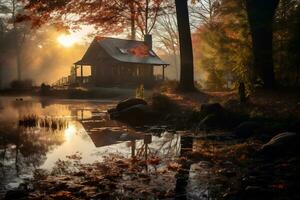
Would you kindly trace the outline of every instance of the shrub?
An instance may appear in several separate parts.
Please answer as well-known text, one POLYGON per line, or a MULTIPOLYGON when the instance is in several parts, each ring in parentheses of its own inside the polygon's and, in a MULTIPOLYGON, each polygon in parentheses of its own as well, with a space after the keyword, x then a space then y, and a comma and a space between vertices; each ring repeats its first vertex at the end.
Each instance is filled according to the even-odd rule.
POLYGON ((144 85, 143 84, 139 86, 136 90, 136 98, 144 99, 144 85))
POLYGON ((40 87, 40 90, 41 94, 46 95, 44 94, 49 94, 51 88, 50 85, 46 85, 45 83, 42 83, 40 87))
POLYGON ((161 92, 168 92, 166 93, 174 92, 178 87, 178 83, 179 85, 178 81, 166 81, 162 83, 162 84, 158 86, 158 90, 161 92))
POLYGON ((28 90, 32 89, 33 85, 33 81, 29 79, 25 80, 15 80, 10 83, 11 88, 15 90, 28 90))
POLYGON ((154 110, 161 111, 170 111, 174 109, 175 105, 175 103, 167 96, 160 93, 154 93, 152 97, 152 106, 154 110))

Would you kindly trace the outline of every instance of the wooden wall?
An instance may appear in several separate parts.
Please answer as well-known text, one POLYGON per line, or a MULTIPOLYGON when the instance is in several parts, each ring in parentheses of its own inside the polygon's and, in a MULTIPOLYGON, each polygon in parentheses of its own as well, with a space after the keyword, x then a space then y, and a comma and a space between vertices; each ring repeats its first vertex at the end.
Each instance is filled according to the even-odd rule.
POLYGON ((141 84, 148 85, 153 84, 154 81, 153 66, 149 65, 143 65, 127 64, 119 63, 107 59, 107 60, 100 63, 96 66, 92 66, 92 75, 94 82, 96 86, 117 86, 119 85, 124 86, 129 85, 127 86, 132 86, 136 85, 137 86, 141 84))

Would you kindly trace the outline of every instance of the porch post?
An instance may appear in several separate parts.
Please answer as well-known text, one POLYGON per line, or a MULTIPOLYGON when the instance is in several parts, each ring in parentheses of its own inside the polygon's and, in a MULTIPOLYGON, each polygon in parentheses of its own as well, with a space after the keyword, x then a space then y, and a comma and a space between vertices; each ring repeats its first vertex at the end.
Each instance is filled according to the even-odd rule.
POLYGON ((79 66, 75 65, 75 84, 77 84, 77 67, 79 66))
POLYGON ((83 84, 83 65, 81 65, 81 84, 83 84))

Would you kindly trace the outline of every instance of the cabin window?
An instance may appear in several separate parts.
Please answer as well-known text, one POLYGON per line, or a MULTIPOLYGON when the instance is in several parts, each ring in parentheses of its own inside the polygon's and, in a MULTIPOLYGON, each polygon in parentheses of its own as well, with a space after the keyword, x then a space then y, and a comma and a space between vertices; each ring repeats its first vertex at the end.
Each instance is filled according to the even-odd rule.
POLYGON ((124 48, 118 48, 122 54, 128 54, 128 50, 124 48))

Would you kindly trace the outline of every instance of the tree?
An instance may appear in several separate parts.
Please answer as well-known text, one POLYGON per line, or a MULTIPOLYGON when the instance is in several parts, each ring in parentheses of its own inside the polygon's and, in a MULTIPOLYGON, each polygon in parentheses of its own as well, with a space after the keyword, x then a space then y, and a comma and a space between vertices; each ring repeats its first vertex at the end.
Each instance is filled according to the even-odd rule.
POLYGON ((157 17, 162 11, 162 0, 146 0, 142 1, 136 0, 97 0, 93 1, 77 0, 68 0, 54 1, 42 0, 38 1, 34 0, 28 0, 26 6, 26 10, 30 12, 26 15, 22 16, 23 19, 28 19, 34 22, 33 24, 38 27, 44 24, 51 23, 63 28, 78 28, 82 25, 93 25, 96 30, 100 33, 124 33, 128 27, 130 27, 132 40, 136 38, 137 30, 143 35, 149 34, 155 25, 157 17))
POLYGON ((295 86, 299 85, 300 81, 300 56, 299 58, 300 52, 300 40, 299 36, 300 32, 300 3, 298 3, 298 5, 295 10, 295 11, 292 16, 294 20, 295 19, 296 19, 291 28, 291 38, 288 43, 288 48, 289 55, 288 60, 292 61, 289 69, 293 72, 294 72, 293 75, 295 76, 294 80, 294 84, 295 86), (291 69, 292 67, 292 71, 291 69))
POLYGON ((180 49, 181 71, 180 76, 180 80, 179 89, 183 91, 192 91, 195 89, 194 84, 194 74, 193 57, 193 53, 191 36, 188 7, 187 0, 175 0, 176 11, 178 27, 179 37, 180 49))
POLYGON ((298 55, 300 51, 299 40, 299 22, 300 24, 299 12, 300 0, 281 0, 278 7, 275 15, 274 26, 274 37, 273 41, 274 45, 273 52, 274 63, 274 67, 276 78, 276 82, 281 85, 286 86, 292 86, 298 84, 297 77, 299 77, 300 60, 298 55))
POLYGON ((174 13, 166 13, 166 14, 162 16, 158 19, 156 28, 154 33, 160 45, 159 48, 166 52, 169 57, 172 58, 171 62, 175 66, 170 68, 174 69, 176 79, 179 79, 179 49, 179 38, 177 28, 177 23, 176 16, 174 16, 174 13))
POLYGON ((15 53, 17 72, 17 79, 20 81, 22 78, 22 48, 29 33, 29 29, 27 28, 25 24, 23 24, 17 23, 17 16, 23 12, 23 4, 19 2, 17 1, 19 0, 0 0, 0 13, 5 15, 5 20, 7 32, 11 32, 9 33, 12 34, 13 38, 14 53, 15 53))
POLYGON ((194 3, 191 7, 190 5, 191 24, 194 28, 198 29, 199 27, 199 25, 205 25, 209 26, 215 22, 217 17, 218 17, 218 12, 217 12, 219 9, 220 0, 194 0, 194 3))
POLYGON ((274 64, 273 61, 273 27, 272 29, 273 23, 274 15, 279 2, 279 0, 246 0, 246 5, 249 24, 252 37, 253 52, 254 58, 254 65, 255 71, 259 78, 261 78, 263 82, 263 86, 266 88, 273 88, 275 85, 274 64))

